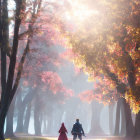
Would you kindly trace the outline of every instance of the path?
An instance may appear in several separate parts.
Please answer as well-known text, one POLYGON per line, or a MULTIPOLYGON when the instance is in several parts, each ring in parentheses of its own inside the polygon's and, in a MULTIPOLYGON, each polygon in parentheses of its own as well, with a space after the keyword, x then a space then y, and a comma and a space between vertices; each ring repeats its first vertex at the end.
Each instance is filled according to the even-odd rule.
MULTIPOLYGON (((43 137, 35 136, 31 136, 21 135, 17 135, 16 138, 8 138, 5 140, 57 140, 57 137, 49 137, 41 136, 43 137)), ((140 138, 135 139, 133 138, 129 138, 117 137, 113 136, 111 137, 91 137, 93 138, 89 137, 85 137, 87 138, 83 137, 83 140, 140 140, 140 138)), ((72 140, 72 137, 68 137, 69 140, 72 140)))

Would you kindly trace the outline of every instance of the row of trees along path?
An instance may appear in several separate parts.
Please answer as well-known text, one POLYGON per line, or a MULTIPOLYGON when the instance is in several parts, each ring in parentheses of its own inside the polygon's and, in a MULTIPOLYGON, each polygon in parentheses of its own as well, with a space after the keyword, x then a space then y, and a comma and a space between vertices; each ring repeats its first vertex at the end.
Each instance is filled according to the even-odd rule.
MULTIPOLYGON (((95 14, 91 14, 84 22, 79 22, 75 23, 76 28, 74 32, 67 32, 65 33, 69 40, 70 45, 69 51, 73 52, 73 60, 78 67, 84 71, 89 74, 89 81, 95 81, 96 85, 94 90, 81 93, 81 98, 91 100, 95 98, 104 104, 114 102, 112 101, 117 101, 117 112, 120 112, 125 116, 126 124, 125 123, 126 131, 126 135, 129 136, 140 135, 140 130, 139 126, 140 122, 140 73, 139 69, 140 65, 140 13, 139 9, 140 5, 140 2, 136 0, 132 1, 122 0, 116 1, 112 0, 108 2, 108 1, 90 1, 86 2, 89 9, 93 9, 96 11, 95 14), (136 121, 134 127, 133 125, 131 115, 131 109, 136 115, 136 121), (89 98, 85 97, 89 96, 89 98)), ((120 125, 116 125, 115 135, 119 133, 118 130, 119 126, 120 125)), ((116 123, 119 124, 120 118, 118 113, 116 123)))
MULTIPOLYGON (((140 53, 140 22, 139 20, 140 16, 139 5, 140 7, 140 2, 136 0, 131 1, 123 0, 116 1, 112 0, 110 2, 104 1, 97 2, 93 4, 90 0, 87 3, 90 8, 94 5, 95 10, 98 6, 98 11, 102 11, 99 16, 91 15, 90 19, 94 19, 94 23, 90 20, 87 19, 88 27, 83 24, 78 24, 78 27, 75 32, 71 32, 64 27, 65 23, 61 24, 60 19, 56 18, 52 20, 51 19, 55 14, 51 12, 47 18, 41 19, 41 8, 42 0, 37 0, 29 2, 25 0, 14 0, 15 12, 8 11, 8 0, 0 1, 0 37, 1 59, 1 91, 0 114, 0 139, 4 140, 4 125, 6 116, 10 105, 19 85, 19 82, 22 75, 23 68, 27 55, 29 52, 31 43, 35 34, 39 33, 39 29, 43 27, 44 24, 49 25, 54 25, 56 30, 56 25, 60 28, 64 36, 68 38, 71 47, 68 51, 73 53, 73 59, 76 65, 89 74, 89 80, 98 78, 98 82, 96 84, 95 90, 82 93, 79 98, 83 98, 88 95, 94 99, 96 99, 105 103, 110 102, 118 101, 117 108, 117 112, 123 112, 126 120, 126 136, 136 136, 140 134, 139 124, 140 122, 140 95, 139 97, 140 85, 139 67, 140 53), (133 126, 131 115, 131 108, 136 114, 137 112, 135 126, 133 126), (9 26, 9 19, 15 24, 12 32, 10 35, 9 26), (23 46, 22 50, 18 55, 19 46, 23 46), (11 18, 9 17, 11 13, 13 14, 11 18), (121 108, 122 104, 124 108, 121 108)), ((50 4, 58 10, 60 8, 54 3, 50 4)), ((116 125, 115 133, 118 134, 118 130, 119 126, 116 125)), ((56 90, 52 92, 58 91, 58 88, 51 87, 56 90)), ((68 4, 65 6, 66 10, 69 6, 68 4)), ((53 32, 50 36, 54 36, 53 32)), ((119 121, 119 116, 116 122, 119 121)), ((63 91, 64 93, 64 89, 61 85, 63 91)), ((48 38, 48 44, 50 43, 48 38)), ((46 81, 42 79, 44 83, 46 81)), ((39 120, 35 122, 39 123, 39 120)), ((46 3, 48 6, 49 2, 46 3)))
MULTIPOLYGON (((64 87, 62 83, 61 79, 58 74, 54 72, 53 68, 49 70, 48 66, 46 72, 41 64, 42 62, 46 61, 48 65, 53 62, 55 66, 60 63, 55 54, 50 54, 56 56, 51 60, 48 55, 49 54, 44 54, 43 57, 37 54, 40 59, 33 62, 34 66, 30 64, 30 60, 34 59, 33 56, 29 55, 32 52, 37 52, 39 48, 31 48, 32 45, 36 46, 38 41, 38 37, 41 36, 41 39, 48 45, 52 45, 54 41, 51 37, 55 37, 55 27, 60 24, 58 20, 50 10, 46 11, 43 11, 42 0, 29 1, 23 0, 17 1, 0 0, 0 37, 1 59, 1 91, 0 114, 0 139, 3 140, 4 138, 4 128, 5 120, 9 107, 11 108, 7 117, 7 126, 6 134, 12 136, 13 131, 13 122, 9 124, 11 121, 10 117, 13 113, 15 102, 15 98, 13 101, 14 95, 22 90, 22 86, 26 85, 30 86, 30 90, 35 90, 31 92, 37 92, 37 89, 40 83, 37 83, 36 78, 41 79, 42 83, 42 88, 47 86, 48 90, 51 90, 51 93, 55 94, 57 92, 62 92, 68 94, 72 94, 71 90, 64 87), (31 77, 32 84, 26 81, 32 73, 31 69, 33 70, 36 77, 31 77), (42 68, 35 69, 36 64, 42 68), (23 73, 23 67, 25 63, 26 68, 23 73), (41 11, 45 12, 46 18, 42 13, 41 15, 41 11), (13 23, 14 28, 8 28, 13 23), (11 4, 10 8, 7 6, 11 4), (40 35, 42 34, 46 37, 40 35), (22 79, 20 83, 21 76, 22 79), (11 105, 12 99, 13 103, 11 105), (26 61, 26 57, 28 58, 26 61)), ((26 122, 24 122, 24 126, 28 129, 29 121, 29 116, 28 112, 30 113, 30 105, 31 107, 30 101, 35 100, 33 96, 38 96, 35 94, 29 93, 27 97, 22 101, 23 105, 19 110, 22 112, 24 112, 26 106, 29 106, 29 107, 26 113, 26 118, 28 118, 26 122)), ((20 113, 20 117, 18 118, 19 128, 22 129, 22 113, 18 112, 20 113)), ((51 3, 47 2, 44 4, 48 6, 56 6, 51 3)), ((38 125, 39 121, 37 116, 35 116, 36 120, 36 127, 38 125)), ((35 109, 38 110, 38 104, 36 104, 35 109)), ((39 133, 38 129, 35 129, 36 133, 39 133)), ((57 42, 57 35, 55 40, 57 42)), ((37 113, 34 114, 37 115, 37 113)))

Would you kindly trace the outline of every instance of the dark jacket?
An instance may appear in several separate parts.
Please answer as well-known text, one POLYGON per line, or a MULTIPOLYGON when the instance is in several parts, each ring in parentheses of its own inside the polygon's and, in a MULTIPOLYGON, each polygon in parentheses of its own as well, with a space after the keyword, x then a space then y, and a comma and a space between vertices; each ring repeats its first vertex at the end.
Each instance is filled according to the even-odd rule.
POLYGON ((77 122, 73 125, 72 132, 71 130, 72 135, 76 135, 75 134, 79 135, 83 134, 84 136, 84 131, 81 124, 78 122, 77 122))

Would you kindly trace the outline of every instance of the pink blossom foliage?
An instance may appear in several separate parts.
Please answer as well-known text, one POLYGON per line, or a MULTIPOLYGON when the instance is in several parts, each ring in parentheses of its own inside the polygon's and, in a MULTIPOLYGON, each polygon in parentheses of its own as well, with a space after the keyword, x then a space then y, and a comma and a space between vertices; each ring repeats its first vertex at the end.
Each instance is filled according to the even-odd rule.
POLYGON ((93 98, 94 99, 93 91, 92 90, 88 90, 86 91, 85 91, 79 94, 79 97, 81 100, 89 103, 92 102, 93 98))
POLYGON ((42 72, 41 76, 41 80, 45 83, 47 84, 45 85, 50 87, 49 88, 55 95, 57 92, 61 92, 65 94, 64 95, 68 97, 69 96, 73 96, 74 94, 74 92, 72 90, 65 87, 64 86, 62 81, 60 77, 57 73, 50 71, 44 71, 46 72, 42 72))

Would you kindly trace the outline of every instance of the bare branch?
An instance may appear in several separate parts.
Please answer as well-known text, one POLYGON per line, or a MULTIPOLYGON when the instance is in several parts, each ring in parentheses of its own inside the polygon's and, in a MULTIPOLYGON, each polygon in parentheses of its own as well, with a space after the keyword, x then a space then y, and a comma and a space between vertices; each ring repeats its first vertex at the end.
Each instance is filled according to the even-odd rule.
POLYGON ((39 28, 34 28, 32 29, 33 30, 29 29, 26 31, 20 34, 19 34, 18 38, 19 40, 23 40, 24 38, 25 37, 31 34, 36 33, 39 31, 39 28))

